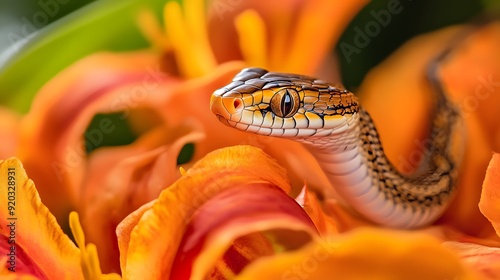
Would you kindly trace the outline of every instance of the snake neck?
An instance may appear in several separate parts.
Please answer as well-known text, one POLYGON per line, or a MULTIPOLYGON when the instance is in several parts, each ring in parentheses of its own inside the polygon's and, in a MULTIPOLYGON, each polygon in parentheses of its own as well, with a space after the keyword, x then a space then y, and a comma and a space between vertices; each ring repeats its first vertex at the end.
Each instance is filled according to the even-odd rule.
POLYGON ((332 184, 340 196, 362 215, 377 223, 391 227, 406 228, 420 227, 433 221, 440 216, 454 193, 454 185, 458 160, 452 156, 451 146, 453 127, 457 123, 458 115, 456 111, 447 104, 439 105, 434 116, 430 135, 428 139, 428 147, 418 172, 410 175, 403 174, 397 170, 385 155, 378 133, 370 116, 362 107, 350 123, 346 123, 338 133, 332 132, 332 137, 306 137, 299 139, 311 152, 316 158, 332 184))

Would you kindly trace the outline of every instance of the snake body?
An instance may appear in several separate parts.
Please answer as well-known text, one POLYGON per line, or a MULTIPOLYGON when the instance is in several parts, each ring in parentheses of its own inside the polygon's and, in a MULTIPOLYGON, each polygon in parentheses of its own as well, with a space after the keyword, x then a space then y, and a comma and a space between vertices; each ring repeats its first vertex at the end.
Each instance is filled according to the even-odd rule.
POLYGON ((269 72, 260 68, 246 68, 236 75, 231 83, 213 93, 211 100, 211 109, 221 122, 236 129, 263 135, 286 138, 300 142, 307 147, 317 160, 337 192, 353 209, 373 222, 386 226, 400 228, 411 228, 420 227, 436 220, 442 214, 455 192, 455 182, 459 160, 453 154, 452 134, 457 128, 460 118, 458 111, 444 96, 440 96, 433 116, 432 127, 428 140, 430 144, 421 170, 411 175, 402 174, 391 164, 384 152, 374 123, 369 114, 360 106, 355 95, 341 86, 302 75, 269 72))

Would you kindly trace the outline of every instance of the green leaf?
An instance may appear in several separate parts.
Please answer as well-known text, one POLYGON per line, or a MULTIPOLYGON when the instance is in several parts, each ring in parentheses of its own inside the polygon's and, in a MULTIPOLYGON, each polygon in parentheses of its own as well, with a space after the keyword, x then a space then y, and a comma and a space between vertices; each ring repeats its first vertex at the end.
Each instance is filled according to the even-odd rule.
POLYGON ((482 0, 483 6, 488 10, 498 10, 500 7, 500 1, 496 0, 482 0))
POLYGON ((124 51, 147 47, 147 43, 139 31, 136 22, 137 13, 142 9, 151 9, 160 17, 163 6, 167 0, 103 0, 92 3, 32 34, 25 36, 18 35, 20 41, 4 54, 0 54, 0 104, 7 106, 22 113, 28 111, 31 101, 36 93, 48 80, 70 64, 87 55, 99 51, 124 51), (2 62, 2 56, 9 55, 6 61, 2 62))
POLYGON ((181 165, 187 163, 191 160, 194 155, 195 149, 195 144, 193 143, 188 143, 184 145, 179 153, 177 160, 177 165, 181 165))
POLYGON ((124 112, 113 112, 115 113, 101 114, 96 114, 93 118, 85 131, 83 138, 87 154, 91 153, 97 149, 103 147, 127 145, 132 143, 137 139, 138 135, 135 134, 131 128, 127 120, 123 118, 124 112), (111 124, 111 129, 103 129, 103 125, 105 126, 111 124))

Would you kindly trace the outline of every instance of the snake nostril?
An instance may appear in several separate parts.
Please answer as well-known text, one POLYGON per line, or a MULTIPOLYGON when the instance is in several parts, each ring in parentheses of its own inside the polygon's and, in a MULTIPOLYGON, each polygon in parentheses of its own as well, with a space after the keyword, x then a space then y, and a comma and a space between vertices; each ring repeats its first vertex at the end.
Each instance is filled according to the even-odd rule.
POLYGON ((238 111, 242 109, 243 105, 243 102, 239 99, 235 99, 233 102, 234 109, 238 111))

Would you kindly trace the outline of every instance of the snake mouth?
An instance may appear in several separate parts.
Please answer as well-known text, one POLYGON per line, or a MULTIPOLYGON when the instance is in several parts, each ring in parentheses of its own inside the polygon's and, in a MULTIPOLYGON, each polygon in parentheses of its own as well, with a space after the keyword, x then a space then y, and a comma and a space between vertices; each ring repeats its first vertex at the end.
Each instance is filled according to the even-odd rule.
POLYGON ((282 138, 286 138, 309 137, 318 133, 318 129, 308 129, 286 128, 274 128, 264 127, 257 125, 252 124, 248 124, 240 122, 232 121, 219 114, 215 114, 218 120, 223 124, 229 127, 242 131, 259 135, 266 136, 270 136, 282 138))
POLYGON ((246 129, 242 129, 237 126, 238 123, 233 121, 228 120, 225 116, 219 114, 215 114, 216 118, 217 116, 218 121, 222 123, 227 126, 234 128, 236 128, 240 130, 244 130, 246 129))
POLYGON ((225 117, 219 114, 215 114, 216 118, 217 116, 218 121, 229 126, 230 126, 229 123, 228 123, 226 118, 223 118, 225 117))
MULTIPOLYGON (((355 115, 350 117, 340 116, 335 120, 335 125, 324 127, 326 126, 292 127, 275 126, 275 127, 262 125, 262 122, 253 123, 251 122, 246 122, 242 119, 240 114, 232 115, 215 113, 215 115, 220 122, 225 125, 241 131, 252 133, 264 136, 270 136, 284 138, 311 137, 315 136, 318 137, 322 137, 334 134, 342 133, 352 128, 357 119, 356 113, 355 115)), ((223 113, 226 112, 224 109, 223 113)))

